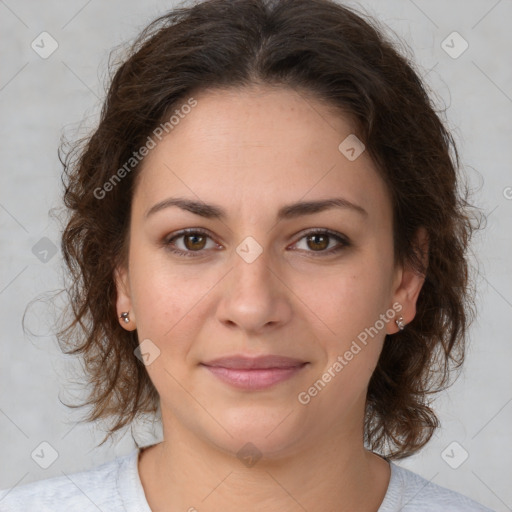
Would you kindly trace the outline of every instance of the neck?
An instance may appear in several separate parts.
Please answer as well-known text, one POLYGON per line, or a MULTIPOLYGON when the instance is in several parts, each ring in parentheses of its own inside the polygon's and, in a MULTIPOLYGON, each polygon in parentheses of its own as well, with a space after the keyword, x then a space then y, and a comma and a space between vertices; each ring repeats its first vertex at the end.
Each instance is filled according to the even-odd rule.
POLYGON ((228 512, 243 509, 251 509, 256 503, 268 512, 283 512, 331 510, 346 512, 355 510, 377 512, 388 487, 390 475, 389 464, 382 458, 364 448, 362 437, 355 434, 362 429, 349 429, 340 435, 330 431, 320 438, 306 440, 302 446, 295 446, 285 455, 258 458, 249 448, 247 457, 237 457, 236 453, 230 453, 215 446, 168 418, 164 423, 164 441, 141 452, 139 464, 139 472, 148 502, 152 510, 185 510, 196 511, 222 510, 228 512))

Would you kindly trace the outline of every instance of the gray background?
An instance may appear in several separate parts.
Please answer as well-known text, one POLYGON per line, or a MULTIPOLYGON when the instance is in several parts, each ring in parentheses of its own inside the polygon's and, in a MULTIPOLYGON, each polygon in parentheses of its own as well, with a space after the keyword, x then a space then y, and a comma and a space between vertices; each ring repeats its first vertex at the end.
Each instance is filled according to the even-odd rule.
MULTIPOLYGON (((79 379, 79 367, 71 356, 62 355, 51 332, 53 318, 44 303, 35 303, 27 315, 27 325, 34 335, 28 336, 22 332, 21 319, 28 303, 41 294, 62 287, 59 224, 48 215, 51 208, 60 207, 60 166, 56 153, 62 132, 72 136, 84 133, 94 125, 101 104, 109 49, 134 37, 146 23, 172 6, 174 2, 122 0, 24 1, 0 0, 0 104, 1 112, 0 187, 1 263, 0 270, 1 368, 0 379, 0 489, 89 468, 130 451, 135 446, 128 432, 114 444, 95 449, 102 437, 95 425, 76 425, 83 412, 70 411, 58 401, 80 395, 70 378, 79 379), (41 469, 30 456, 43 440, 51 444, 60 456, 48 469, 41 469), (49 32, 60 46, 51 56, 44 60, 30 46, 43 30, 49 32)), ((512 6, 511 0, 387 0, 364 0, 346 4, 360 7, 389 26, 411 46, 422 75, 436 93, 436 103, 447 108, 448 125, 454 132, 469 179, 475 190, 474 201, 488 214, 488 226, 473 243, 478 269, 478 317, 471 330, 471 342, 462 378, 434 402, 443 426, 421 453, 400 463, 432 481, 465 494, 498 511, 512 510, 511 454, 512 387, 510 325, 512 310, 512 271, 510 263, 512 223, 511 121, 512 115, 512 69, 510 65, 512 6), (469 43, 469 48, 456 59, 447 54, 440 45, 455 30, 469 43), (449 466, 461 461, 465 449, 470 457, 456 469, 449 466)), ((144 443, 152 440, 147 428, 139 430, 138 439, 144 443)), ((460 42, 454 41, 454 50, 461 48, 460 42)))

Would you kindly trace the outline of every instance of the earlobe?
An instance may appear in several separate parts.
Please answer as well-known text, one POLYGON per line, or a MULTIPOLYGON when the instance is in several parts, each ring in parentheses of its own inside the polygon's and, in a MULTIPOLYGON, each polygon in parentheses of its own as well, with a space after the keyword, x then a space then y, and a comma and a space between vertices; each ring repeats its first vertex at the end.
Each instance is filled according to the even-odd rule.
POLYGON ((114 272, 114 278, 117 292, 116 307, 118 319, 123 328, 129 331, 132 331, 136 329, 136 325, 135 316, 132 305, 130 289, 127 269, 117 267, 114 272))
POLYGON ((406 264, 402 267, 397 275, 398 279, 394 293, 394 300, 401 305, 400 311, 396 316, 395 323, 391 325, 389 334, 393 334, 401 330, 400 325, 405 326, 413 320, 416 314, 416 306, 419 295, 425 280, 425 275, 428 264, 428 234, 422 226, 417 232, 415 239, 415 247, 423 268, 423 272, 421 272, 411 264, 406 264))

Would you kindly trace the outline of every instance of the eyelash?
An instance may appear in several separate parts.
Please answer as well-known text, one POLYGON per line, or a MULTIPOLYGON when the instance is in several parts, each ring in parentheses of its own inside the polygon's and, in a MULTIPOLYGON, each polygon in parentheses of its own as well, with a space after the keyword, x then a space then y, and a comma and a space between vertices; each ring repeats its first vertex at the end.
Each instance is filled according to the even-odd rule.
MULTIPOLYGON (((334 254, 351 245, 347 238, 339 233, 328 229, 316 228, 304 233, 298 241, 310 235, 319 234, 326 234, 340 242, 341 244, 329 250, 319 251, 305 251, 313 254, 313 257, 320 257, 334 254)), ((204 250, 204 249, 197 251, 184 251, 180 249, 173 248, 172 242, 177 239, 185 235, 196 234, 204 235, 211 239, 212 239, 208 232, 200 228, 189 228, 174 234, 171 238, 167 238, 163 243, 167 250, 180 256, 191 257, 199 257, 204 250)))

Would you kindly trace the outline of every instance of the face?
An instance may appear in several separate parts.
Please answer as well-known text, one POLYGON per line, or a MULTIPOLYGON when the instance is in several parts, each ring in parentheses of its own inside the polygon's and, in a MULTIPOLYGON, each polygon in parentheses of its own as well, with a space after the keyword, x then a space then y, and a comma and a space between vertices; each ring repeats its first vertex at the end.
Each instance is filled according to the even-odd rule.
POLYGON ((249 441, 268 456, 294 452, 336 432, 359 442, 368 382, 379 358, 385 335, 397 332, 395 320, 399 316, 410 322, 421 283, 413 274, 394 264, 390 195, 366 151, 354 160, 352 152, 339 150, 339 144, 354 132, 349 121, 327 110, 322 104, 288 89, 251 88, 243 90, 211 91, 195 96, 197 103, 145 157, 132 202, 128 264, 117 271, 118 311, 130 311, 130 324, 124 328, 137 330, 139 340, 148 356, 146 369, 160 396, 164 432, 180 427, 208 444, 234 453, 249 441), (290 359, 253 360, 259 356, 279 356, 290 359), (303 204, 336 200, 323 206, 303 204), (168 200, 182 199, 181 207, 168 200))

